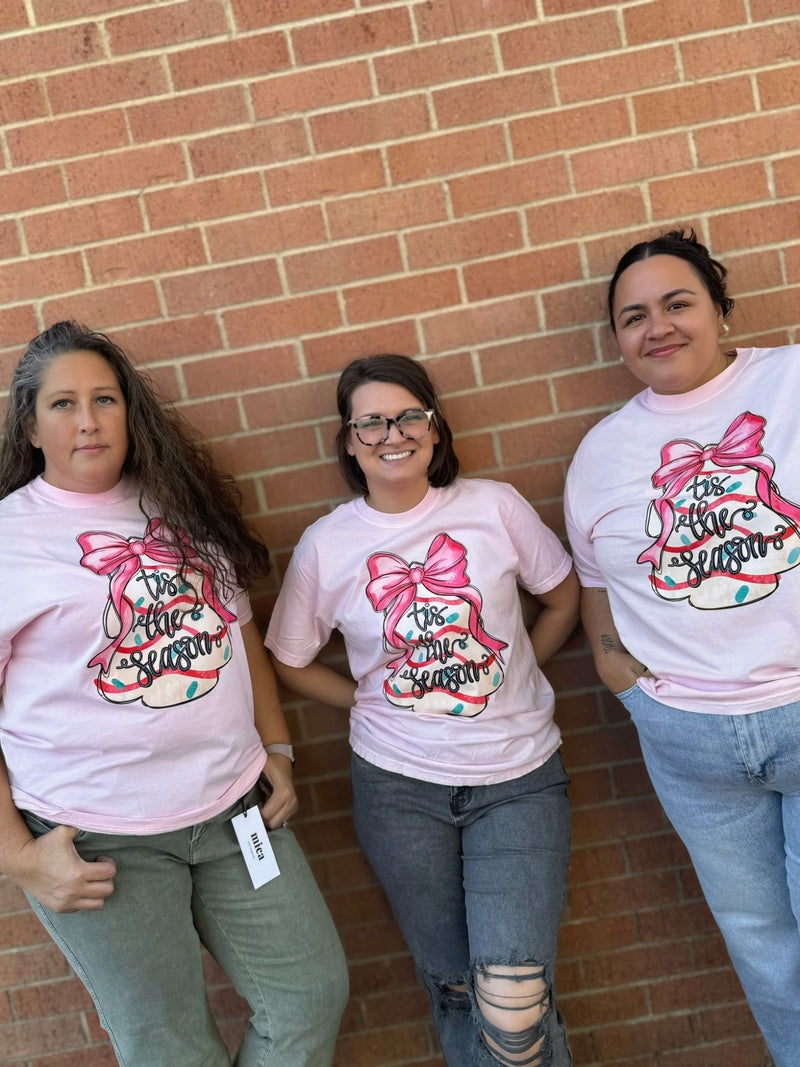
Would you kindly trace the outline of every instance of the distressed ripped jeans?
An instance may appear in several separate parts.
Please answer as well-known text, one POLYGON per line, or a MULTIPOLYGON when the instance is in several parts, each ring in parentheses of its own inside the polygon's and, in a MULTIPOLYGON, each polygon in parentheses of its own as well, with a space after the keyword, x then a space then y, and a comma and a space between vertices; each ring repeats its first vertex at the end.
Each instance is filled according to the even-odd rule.
POLYGON ((354 819, 360 845, 383 886, 428 991, 436 1030, 448 1067, 570 1067, 572 1062, 563 1021, 556 1007, 554 979, 557 934, 564 898, 569 857, 570 813, 567 791, 568 779, 558 752, 541 767, 519 778, 490 786, 460 787, 433 784, 383 770, 354 755, 352 769, 354 819))
POLYGON ((630 714, 638 732, 647 769, 664 810, 688 850, 707 901, 718 924, 753 1013, 766 1040, 776 1067, 796 1067, 800 1062, 800 702, 740 716, 681 711, 654 700, 635 685, 618 696, 630 714))

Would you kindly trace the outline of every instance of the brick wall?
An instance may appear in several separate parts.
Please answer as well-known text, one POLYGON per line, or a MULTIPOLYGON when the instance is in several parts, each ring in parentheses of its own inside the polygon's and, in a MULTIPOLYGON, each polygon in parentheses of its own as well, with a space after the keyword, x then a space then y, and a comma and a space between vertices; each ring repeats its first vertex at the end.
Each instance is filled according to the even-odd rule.
MULTIPOLYGON (((302 528, 345 496, 331 455, 336 371, 357 354, 389 349, 424 356, 443 389, 466 471, 510 480, 561 530, 560 492, 568 457, 587 427, 634 391, 603 325, 604 284, 618 255, 633 241, 679 222, 692 224, 731 269, 736 341, 800 341, 800 117, 797 100, 800 29, 796 0, 657 0, 643 3, 551 0, 1 0, 0 22, 0 386, 5 387, 26 340, 55 319, 71 315, 114 334, 213 442, 220 461, 239 476, 247 506, 282 566, 302 528)), ((551 669, 573 784, 575 849, 558 976, 578 1065, 757 1067, 764 1052, 682 848, 666 824, 643 771, 634 734, 619 704, 599 689, 583 641, 577 636, 551 669)), ((303 816, 297 828, 340 929, 352 967, 353 995, 341 1035, 336 1067, 439 1066, 424 999, 386 903, 355 845, 349 814, 346 723, 341 712, 286 699, 296 744, 303 816)), ((17 1067, 100 1067, 114 1062, 87 998, 12 886, 0 880, 0 1063, 17 1067)), ((211 962, 208 978, 216 1013, 232 1042, 241 1031, 244 1009, 211 962)), ((277 586, 277 575, 256 596, 262 619, 277 586)))

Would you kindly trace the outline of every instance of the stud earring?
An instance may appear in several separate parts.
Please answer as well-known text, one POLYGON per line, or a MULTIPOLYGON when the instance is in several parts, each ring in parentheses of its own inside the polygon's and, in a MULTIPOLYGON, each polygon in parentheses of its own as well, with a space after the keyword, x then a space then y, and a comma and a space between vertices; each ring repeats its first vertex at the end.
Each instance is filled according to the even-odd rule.
POLYGON ((722 337, 726 337, 730 332, 730 328, 729 323, 723 322, 720 329, 720 333, 722 337))

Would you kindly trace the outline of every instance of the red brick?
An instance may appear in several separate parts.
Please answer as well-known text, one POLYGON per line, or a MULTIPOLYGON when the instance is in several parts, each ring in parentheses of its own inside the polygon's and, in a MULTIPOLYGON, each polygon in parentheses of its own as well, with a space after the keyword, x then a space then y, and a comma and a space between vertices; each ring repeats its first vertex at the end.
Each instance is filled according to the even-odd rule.
POLYGON ((647 93, 637 94, 632 100, 637 130, 643 133, 674 127, 694 126, 752 112, 756 108, 751 77, 738 75, 707 81, 660 89, 647 93))
POLYGON ((20 1019, 32 1019, 52 1015, 61 1015, 91 1007, 92 1000, 83 984, 76 978, 44 983, 34 986, 25 987, 12 991, 11 997, 15 1018, 20 1019))
POLYGON ((627 138, 633 132, 626 104, 622 98, 570 107, 560 107, 531 116, 510 121, 509 126, 514 157, 519 158, 541 155, 548 152, 567 150, 582 145, 627 138))
POLYGON ((4 84, 3 91, 0 95, 0 124, 7 125, 44 117, 47 113, 45 98, 41 82, 37 80, 29 80, 4 84))
POLYGON ((94 0, 33 0, 33 5, 38 23, 51 23, 86 17, 87 15, 96 14, 108 15, 112 11, 122 8, 142 7, 146 5, 151 6, 151 0, 94 0))
POLYGON ((406 235, 405 241, 408 257, 409 267, 414 270, 438 266, 449 263, 460 263, 519 248, 523 245, 523 237, 518 213, 507 212, 474 220, 444 224, 415 231, 406 235))
POLYGON ((589 918, 598 914, 626 913, 631 910, 638 912, 644 908, 661 907, 677 904, 680 899, 678 881, 674 872, 663 871, 609 881, 572 889, 570 896, 570 915, 576 919, 589 918))
POLYGON ((498 37, 504 68, 509 69, 532 66, 536 63, 554 63, 561 60, 619 49, 622 45, 619 27, 615 13, 608 11, 595 14, 587 14, 579 20, 525 20, 528 24, 522 28, 500 33, 498 37))
POLYGON ((394 318, 447 307, 460 303, 460 293, 457 275, 453 270, 425 273, 418 273, 395 280, 345 289, 343 293, 348 322, 356 323, 394 318))
MULTIPOLYGON (((319 0, 270 0, 270 4, 264 4, 263 0, 232 0, 231 4, 238 30, 253 30, 269 25, 294 22, 311 17, 318 17, 320 13, 319 0)), ((325 13, 348 10, 352 9, 352 0, 325 0, 325 13)))
POLYGON ((684 867, 689 863, 688 855, 684 846, 673 832, 669 831, 641 839, 625 841, 625 848, 631 871, 637 871, 684 867))
POLYGON ((253 429, 271 428, 300 421, 327 419, 334 419, 336 411, 335 396, 335 384, 331 381, 318 380, 313 382, 299 382, 289 386, 263 390, 245 395, 242 400, 248 426, 253 429))
POLYGON ((46 322, 70 318, 87 323, 97 330, 123 324, 157 317, 161 314, 158 298, 154 285, 150 282, 134 282, 89 290, 69 296, 47 300, 42 304, 42 315, 46 322))
POLYGON ((750 157, 770 156, 775 151, 775 145, 781 145, 782 151, 796 150, 800 145, 800 107, 792 111, 764 114, 697 130, 694 135, 697 148, 698 163, 702 166, 738 160, 750 157))
POLYGON ((360 279, 377 277, 384 274, 399 273, 403 270, 402 256, 397 238, 386 236, 360 242, 346 243, 284 257, 284 265, 290 291, 299 292, 320 288, 327 288, 360 279))
POLYGON ((574 847, 570 864, 569 883, 571 887, 600 879, 618 877, 626 873, 626 867, 624 853, 619 843, 614 842, 606 844, 588 847, 574 847))
POLYGON ((516 22, 526 23, 539 17, 534 0, 493 0, 490 6, 483 0, 461 0, 456 4, 438 4, 424 0, 413 5, 413 13, 420 40, 435 40, 448 37, 456 37, 482 29, 494 30, 498 27, 516 22))
POLYGON ((265 206, 263 192, 259 178, 253 173, 212 179, 145 193, 143 198, 148 218, 152 226, 157 229, 170 227, 188 223, 195 223, 197 219, 210 219, 262 210, 265 206))
POLYGON ((97 25, 83 19, 79 25, 49 30, 32 30, 26 34, 10 36, 0 42, 0 66, 4 79, 19 77, 29 77, 33 71, 42 74, 49 70, 65 67, 80 67, 88 63, 105 58, 102 39, 97 25))
POLYGON ((285 345, 262 349, 257 349, 183 362, 180 368, 190 397, 208 396, 220 391, 229 392, 239 392, 290 381, 298 377, 298 361, 294 346, 285 345))
POLYGON ((16 222, 12 220, 0 221, 0 260, 16 258, 21 255, 21 248, 19 235, 16 222))
POLYGON ((410 189, 396 189, 334 201, 325 206, 332 237, 339 240, 373 233, 391 232, 447 219, 447 210, 443 191, 439 183, 430 183, 410 189))
POLYGON ((326 240, 325 222, 319 204, 281 210, 274 210, 248 218, 245 223, 240 219, 204 226, 212 260, 216 262, 252 258, 267 253, 301 248, 310 245, 323 244, 326 240))
POLYGON ((700 934, 705 934, 716 930, 716 925, 705 901, 699 901, 666 908, 652 909, 640 913, 637 917, 640 942, 658 942, 666 939, 683 938, 700 934))
POLYGON ((115 330, 115 339, 137 363, 151 362, 219 351, 222 343, 216 316, 202 315, 178 320, 169 319, 153 323, 115 330))
POLYGON ((152 56, 76 69, 49 76, 46 81, 48 98, 54 113, 75 112, 166 93, 169 87, 163 68, 157 57, 152 56))
POLYGON ((757 77, 759 97, 762 109, 794 106, 797 101, 796 87, 800 78, 800 68, 796 63, 791 65, 784 65, 776 69, 760 72, 757 77))
POLYGON ((368 63, 361 60, 310 70, 291 71, 285 74, 274 74, 263 80, 252 82, 250 89, 255 117, 259 119, 271 118, 284 114, 319 109, 323 101, 326 108, 332 108, 336 105, 370 98, 373 94, 368 63))
POLYGON ((205 263, 205 253, 199 229, 185 229, 180 231, 165 233, 109 244, 86 250, 85 255, 93 280, 98 284, 145 276, 149 276, 201 266, 205 263))
POLYGON ((544 249, 522 253, 463 267, 463 276, 468 301, 487 300, 517 292, 528 292, 564 282, 581 279, 582 267, 577 245, 566 245, 551 249, 544 249))
POLYGON ((688 170, 693 164, 692 148, 688 134, 681 132, 677 132, 649 137, 638 135, 635 139, 602 148, 573 153, 571 159, 575 188, 579 192, 600 188, 605 189, 646 179, 655 174, 676 172, 688 170))
POLYGON ((622 11, 628 45, 639 45, 665 39, 665 25, 673 25, 679 37, 707 34, 709 39, 714 39, 709 32, 747 22, 747 14, 743 0, 715 0, 699 5, 693 0, 651 0, 650 4, 631 7, 622 11))
POLYGON ((79 160, 65 164, 65 170, 70 193, 73 198, 105 195, 132 189, 139 191, 153 185, 178 184, 188 176, 181 148, 177 145, 163 144, 152 146, 143 146, 104 154, 101 167, 96 159, 79 160))
POLYGON ((620 363, 605 367, 586 370, 554 379, 554 385, 558 410, 564 412, 582 408, 612 405, 628 399, 634 391, 638 391, 642 387, 634 381, 629 371, 620 363))
POLYGON ((679 979, 651 983, 649 989, 651 1005, 656 1014, 679 1011, 696 1011, 706 1006, 740 1001, 742 997, 741 986, 733 971, 727 968, 723 971, 683 976, 679 979))
POLYGON ((595 1047, 601 1063, 621 1064, 625 1058, 643 1052, 660 1055, 668 1050, 695 1043, 700 1039, 700 1030, 696 1015, 683 1015, 648 1021, 639 1021, 635 1027, 627 1023, 595 1029, 594 1034, 595 1047))
MULTIPOLYGON (((0 953, 0 987, 6 988, 32 982, 40 982, 73 974, 61 953, 54 944, 47 939, 46 943, 19 951, 5 952, 0 953)), ((46 935, 43 930, 40 940, 45 941, 46 935)))
POLYGON ((404 48, 401 52, 374 57, 373 62, 380 93, 394 93, 449 82, 481 77, 496 72, 497 67, 490 36, 458 40, 441 40, 432 45, 413 48, 404 48))
POLYGON ((786 287, 774 292, 742 297, 736 303, 736 328, 739 335, 765 339, 770 336, 769 331, 779 331, 774 343, 779 344, 788 344, 787 331, 797 323, 797 302, 800 295, 800 285, 786 287))
POLYGON ((37 164, 41 161, 43 146, 46 146, 48 160, 71 157, 102 154, 109 150, 126 145, 128 138, 123 111, 105 110, 100 112, 62 118, 51 118, 6 130, 6 139, 14 166, 37 164))
POLYGON ((243 86, 229 86, 173 96, 148 103, 131 106, 127 109, 128 120, 134 141, 145 142, 161 139, 170 139, 247 122, 249 118, 243 86))
POLYGON ((533 297, 523 296, 479 306, 469 306, 448 311, 443 311, 423 321, 423 334, 425 338, 425 351, 436 352, 464 346, 469 346, 502 338, 530 334, 539 328, 538 301, 533 297))
POLYGON ((31 215, 23 223, 29 250, 33 253, 80 246, 85 244, 106 241, 141 232, 143 228, 141 211, 135 197, 120 197, 113 200, 101 200, 31 215))
POLYGON ((230 39, 207 45, 201 45, 169 54, 168 62, 175 91, 203 87, 227 81, 236 81, 263 76, 264 72, 286 69, 291 65, 286 37, 281 31, 230 39))
POLYGON ((29 1056, 58 1050, 68 1047, 74 1048, 85 1044, 80 1015, 76 1013, 39 1020, 25 1022, 19 1021, 6 1025, 0 1026, 0 1045, 8 1056, 29 1056))
POLYGON ((202 270, 195 269, 181 275, 164 278, 161 283, 168 314, 177 315, 240 304, 252 301, 268 299, 281 295, 282 287, 275 260, 264 258, 258 261, 202 270))
POLYGON ((308 462, 318 458, 318 449, 313 426, 286 428, 270 432, 250 433, 231 439, 215 442, 213 448, 214 454, 222 469, 238 477, 244 473, 267 470, 275 466, 308 462))
POLYGON ((502 119, 511 114, 552 106, 556 103, 553 93, 552 81, 549 72, 544 70, 535 70, 478 80, 461 85, 435 90, 432 95, 438 126, 442 128, 486 122, 498 118, 502 119))
POLYGON ((641 191, 637 186, 600 193, 587 194, 532 207, 525 212, 529 230, 533 234, 558 234, 561 240, 595 232, 597 224, 597 219, 603 217, 605 228, 614 229, 644 224, 646 213, 641 191))
POLYGON ((637 49, 626 49, 623 53, 606 57, 602 56, 558 66, 554 71, 560 100, 567 104, 582 100, 595 100, 608 96, 637 91, 679 81, 675 55, 672 45, 662 45, 657 47, 637 49))
POLYGON ((684 70, 684 77, 689 81, 766 66, 774 66, 783 59, 796 60, 800 46, 800 22, 795 18, 786 22, 738 29, 726 34, 703 35, 693 39, 681 42, 680 47, 684 70))
MULTIPOLYGON (((289 470, 266 476, 261 479, 266 495, 267 507, 278 506, 290 497, 300 505, 327 501, 341 491, 342 484, 337 463, 327 462, 305 467, 295 467, 289 470)), ((323 764, 319 771, 327 769, 330 759, 330 750, 319 753, 323 764)), ((329 749, 330 743, 326 741, 325 750, 329 749)), ((347 742, 343 739, 342 743, 346 746, 347 742)))
POLYGON ((190 41, 201 40, 217 35, 225 35, 228 31, 223 0, 180 0, 173 2, 159 3, 157 19, 151 9, 113 17, 104 20, 113 54, 118 55, 150 49, 162 48, 190 41))
POLYGON ((312 24, 294 28, 291 33, 292 45, 298 65, 322 63, 361 53, 381 52, 392 47, 412 44, 413 36, 408 13, 403 7, 380 11, 361 12, 356 15, 327 20, 316 19, 312 24))
POLYGON ((457 174, 466 169, 475 169, 505 162, 508 158, 503 127, 499 124, 492 126, 479 126, 472 129, 441 134, 435 133, 423 138, 389 145, 387 149, 387 158, 393 182, 399 183, 423 179, 442 174, 457 174))
POLYGON ((362 151, 308 160, 267 171, 265 177, 271 205, 282 206, 382 187, 385 179, 382 160, 378 150, 370 149, 362 151))
POLYGON ((551 333, 514 342, 481 348, 479 354, 483 382, 489 384, 534 376, 584 365, 593 361, 594 347, 593 334, 588 330, 577 330, 566 333, 551 333))
POLYGON ((579 1027, 600 1026, 612 1022, 618 1022, 648 1014, 647 990, 640 987, 627 987, 623 998, 616 990, 609 993, 595 991, 589 994, 563 996, 559 998, 559 1006, 570 1021, 570 1025, 579 1027))
POLYGON ((0 32, 4 33, 19 29, 23 29, 28 28, 29 24, 28 16, 24 0, 7 0, 0 10, 0 32))
POLYGON ((782 244, 786 241, 787 235, 797 235, 797 204, 790 201, 779 201, 770 204, 749 209, 741 209, 712 217, 709 221, 709 235, 712 247, 718 250, 754 249, 760 246, 776 243, 782 244))
MULTIPOLYGON (((569 181, 564 158, 554 157, 541 159, 478 171, 474 174, 454 177, 448 182, 454 213, 457 217, 487 211, 495 211, 503 207, 520 206, 568 193, 569 181)), ((538 233, 533 229, 533 240, 537 241, 538 233)), ((557 228, 550 233, 561 233, 557 228)))
POLYGON ((364 328, 349 328, 341 332, 330 332, 317 338, 309 338, 303 342, 303 350, 307 369, 310 376, 341 370, 348 363, 354 359, 380 352, 388 352, 418 356, 419 345, 415 323, 410 320, 392 322, 364 328))
POLYGON ((67 291, 81 287, 83 280, 83 267, 78 253, 68 253, 45 257, 33 258, 0 264, 0 303, 12 303, 41 297, 47 293, 67 291))
POLYGON ((550 394, 536 383, 519 383, 514 385, 486 388, 461 395, 448 397, 447 404, 448 419, 454 429, 467 428, 472 431, 482 427, 491 427, 501 423, 534 418, 549 414, 551 410, 550 394))
POLYGON ((317 294, 278 301, 264 302, 256 307, 228 311, 223 314, 224 325, 231 345, 235 348, 321 332, 342 327, 341 315, 336 297, 332 294, 317 294))
POLYGON ((373 1067, 378 1064, 392 1064, 412 1063, 419 1067, 434 1067, 443 1061, 419 1060, 432 1049, 428 1024, 416 1024, 394 1027, 380 1031, 370 1030, 351 1035, 344 1035, 338 1042, 333 1067, 373 1067))
POLYGON ((269 128, 252 126, 195 140, 188 147, 194 175, 201 177, 225 173, 231 169, 231 160, 235 160, 237 169, 275 164, 279 162, 303 157, 310 152, 305 125, 299 120, 271 123, 269 128))
POLYGON ((593 954, 599 951, 618 950, 636 942, 636 930, 632 915, 618 915, 611 917, 602 917, 580 922, 563 922, 559 934, 559 951, 561 956, 566 958, 593 954))
POLYGON ((563 416, 524 427, 506 429, 501 426, 498 432, 499 441, 505 463, 520 462, 520 457, 562 456, 571 457, 580 442, 588 431, 606 412, 567 417, 563 416))
POLYGON ((53 166, 43 166, 37 169, 18 173, 0 174, 0 213, 7 214, 22 212, 50 204, 61 202, 67 198, 60 168, 53 166))
POLYGON ((694 213, 706 212, 732 205, 770 199, 769 179, 765 163, 760 161, 752 164, 742 163, 732 167, 715 167, 709 170, 651 181, 649 185, 651 206, 655 217, 667 217, 674 205, 680 204, 683 211, 694 213))
POLYGON ((315 151, 319 153, 328 153, 358 146, 398 140, 423 133, 431 129, 427 98, 423 94, 395 99, 384 100, 340 111, 334 111, 314 116, 308 119, 315 151))
POLYGON ((216 397, 207 401, 191 402, 179 402, 176 406, 183 417, 207 439, 232 435, 243 429, 241 414, 236 398, 222 398, 216 397))

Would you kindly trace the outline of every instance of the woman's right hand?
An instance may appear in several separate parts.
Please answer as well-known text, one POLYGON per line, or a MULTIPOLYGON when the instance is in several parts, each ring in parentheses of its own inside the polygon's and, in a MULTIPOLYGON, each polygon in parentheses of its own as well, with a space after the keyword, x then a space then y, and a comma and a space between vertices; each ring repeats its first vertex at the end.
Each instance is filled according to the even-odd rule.
POLYGON ((610 689, 613 694, 619 694, 630 688, 641 678, 650 678, 654 677, 649 670, 627 651, 621 650, 607 653, 597 666, 602 682, 610 689))
POLYGON ((84 861, 78 853, 73 842, 77 831, 75 827, 59 825, 48 832, 25 843, 17 855, 13 873, 9 872, 13 881, 47 908, 57 913, 68 913, 83 910, 96 910, 102 908, 106 898, 113 892, 116 865, 112 859, 103 857, 91 862, 84 861))

